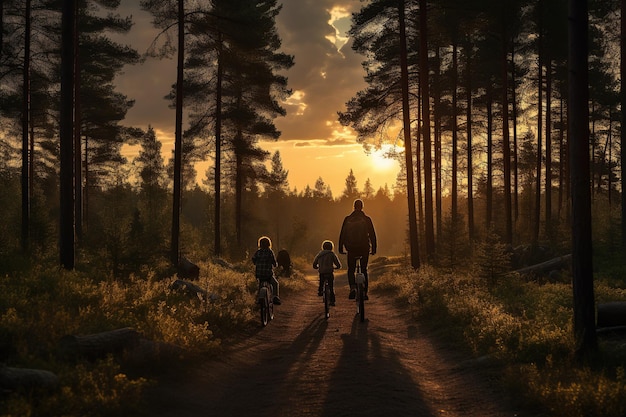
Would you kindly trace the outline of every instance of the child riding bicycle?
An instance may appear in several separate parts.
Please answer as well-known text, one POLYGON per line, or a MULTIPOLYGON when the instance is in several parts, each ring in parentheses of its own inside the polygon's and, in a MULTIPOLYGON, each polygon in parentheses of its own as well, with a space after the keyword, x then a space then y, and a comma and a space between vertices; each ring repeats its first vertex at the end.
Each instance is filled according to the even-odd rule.
POLYGON ((271 281, 274 296, 273 303, 277 305, 281 305, 281 301, 279 297, 279 284, 274 274, 274 269, 277 265, 277 262, 275 258, 274 253, 271 248, 271 240, 265 236, 261 236, 258 241, 258 248, 252 257, 252 261, 255 266, 255 274, 256 278, 259 282, 264 281, 271 281))
POLYGON ((334 245, 332 241, 328 240, 324 240, 322 244, 322 249, 315 257, 313 263, 313 268, 319 270, 319 277, 318 296, 322 296, 324 280, 327 280, 329 285, 331 295, 330 300, 331 305, 335 305, 334 280, 334 269, 341 269, 341 264, 337 256, 333 251, 334 245))

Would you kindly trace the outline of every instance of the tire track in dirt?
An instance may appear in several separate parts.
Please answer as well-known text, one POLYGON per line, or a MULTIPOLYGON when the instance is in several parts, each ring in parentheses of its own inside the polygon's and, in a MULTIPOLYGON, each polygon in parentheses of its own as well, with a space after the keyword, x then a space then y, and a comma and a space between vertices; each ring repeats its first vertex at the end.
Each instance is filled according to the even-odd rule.
POLYGON ((310 286, 304 292, 283 294, 283 305, 275 307, 275 318, 269 325, 230 347, 218 358, 206 361, 184 375, 169 376, 147 392, 150 416, 221 416, 225 417, 306 416, 316 417, 355 416, 421 416, 495 417, 524 415, 508 405, 496 388, 489 386, 472 367, 460 366, 466 358, 448 348, 444 349, 422 333, 417 325, 408 321, 406 313, 394 307, 389 298, 372 293, 366 304, 366 321, 361 323, 355 313, 355 303, 347 298, 346 274, 336 274, 337 307, 332 308, 329 320, 324 319, 322 300, 317 295, 317 276, 307 276, 310 286))

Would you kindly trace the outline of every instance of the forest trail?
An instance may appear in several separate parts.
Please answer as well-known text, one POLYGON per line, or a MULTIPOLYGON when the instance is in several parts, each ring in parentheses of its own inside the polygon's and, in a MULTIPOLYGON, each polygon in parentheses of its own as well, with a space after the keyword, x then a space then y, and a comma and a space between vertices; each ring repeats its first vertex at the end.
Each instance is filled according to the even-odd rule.
POLYGON ((194 417, 198 416, 243 417, 265 417, 414 416, 497 417, 526 415, 507 403, 505 396, 465 357, 450 347, 441 346, 422 332, 417 324, 410 321, 407 314, 394 306, 391 298, 372 292, 365 308, 367 318, 361 323, 355 313, 355 302, 348 299, 346 272, 336 274, 337 306, 332 308, 330 319, 324 319, 322 299, 317 296, 317 275, 307 276, 307 291, 281 294, 283 303, 275 308, 275 319, 226 349, 220 357, 206 361, 184 374, 169 375, 145 393, 150 416, 194 417))

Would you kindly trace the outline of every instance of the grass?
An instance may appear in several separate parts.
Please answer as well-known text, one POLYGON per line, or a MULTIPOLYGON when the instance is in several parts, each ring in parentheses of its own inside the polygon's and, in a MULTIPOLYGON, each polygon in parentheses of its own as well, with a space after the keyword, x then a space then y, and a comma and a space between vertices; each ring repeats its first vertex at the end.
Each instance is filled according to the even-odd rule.
MULTIPOLYGON (((144 363, 134 354, 111 355, 92 361, 83 358, 64 358, 57 354, 59 339, 68 334, 91 334, 122 327, 132 327, 148 340, 177 347, 184 354, 175 358, 182 366, 188 357, 217 355, 221 350, 223 342, 249 328, 258 326, 254 302, 256 285, 249 262, 223 266, 208 262, 199 264, 202 275, 194 283, 209 293, 208 299, 171 287, 177 277, 146 269, 121 281, 84 271, 69 272, 51 267, 37 266, 25 272, 0 277, 0 354, 5 365, 20 368, 44 369, 55 373, 60 379, 59 388, 48 393, 30 389, 4 393, 0 399, 0 416, 91 416, 140 415, 142 391, 172 364, 170 358, 144 363)), ((525 406, 543 415, 560 416, 626 416, 625 342, 619 339, 601 339, 599 352, 583 365, 573 357, 571 285, 565 282, 545 283, 529 282, 514 275, 485 276, 479 272, 448 272, 425 266, 416 271, 397 266, 397 260, 378 258, 371 263, 372 269, 387 263, 387 268, 397 268, 371 281, 372 290, 391 294, 410 311, 414 318, 443 340, 466 349, 475 356, 488 358, 497 365, 502 384, 509 388, 525 406)), ((621 270, 611 270, 610 276, 596 279, 596 296, 599 301, 626 300, 626 291, 619 287, 621 270)), ((282 294, 303 289, 306 284, 300 271, 310 270, 309 259, 295 259, 295 275, 280 280, 282 294)))
MULTIPOLYGON (((624 376, 624 365, 626 358, 623 341, 600 340, 600 349, 588 362, 582 363, 573 357, 574 345, 572 323, 572 293, 570 284, 528 282, 515 275, 502 276, 494 283, 469 273, 457 273, 445 272, 426 266, 417 271, 405 269, 385 274, 372 284, 372 288, 391 293, 407 306, 416 319, 444 340, 466 348, 476 357, 490 357, 502 370, 502 381, 526 407, 544 415, 576 417, 590 416, 619 417, 626 415, 626 380, 624 376)), ((596 295, 599 300, 626 300, 626 295, 623 289, 609 285, 607 281, 596 279, 596 295)))
MULTIPOLYGON (((221 266, 208 262, 199 264, 202 275, 194 283, 209 293, 208 298, 171 287, 177 276, 160 276, 156 271, 148 270, 121 280, 79 271, 68 272, 57 268, 35 267, 26 272, 0 276, 0 353, 4 364, 11 367, 48 370, 59 376, 60 386, 51 392, 32 390, 5 391, 0 398, 0 416, 108 416, 138 414, 142 390, 161 372, 171 366, 170 357, 145 359, 128 353, 111 355, 95 360, 62 357, 59 353, 59 340, 66 335, 86 335, 124 327, 132 327, 146 339, 164 346, 175 347, 176 359, 184 363, 186 359, 199 355, 209 356, 219 354, 223 340, 251 326, 256 326, 255 298, 256 284, 251 266, 246 263, 230 266, 221 266)), ((296 272, 290 279, 281 279, 281 291, 293 291, 304 285, 302 275, 296 272)))

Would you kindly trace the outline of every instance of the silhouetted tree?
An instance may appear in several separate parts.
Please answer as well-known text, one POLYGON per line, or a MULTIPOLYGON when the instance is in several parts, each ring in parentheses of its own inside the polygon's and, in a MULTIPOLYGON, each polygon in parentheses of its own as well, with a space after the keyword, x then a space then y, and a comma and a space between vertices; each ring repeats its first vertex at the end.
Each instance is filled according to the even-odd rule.
POLYGON ((351 168, 348 175, 345 179, 345 187, 342 193, 342 199, 349 201, 353 201, 353 200, 361 197, 360 193, 357 186, 357 180, 351 168))
POLYGON ((591 217, 589 134, 588 81, 588 11, 587 0, 569 0, 569 74, 570 78, 569 97, 569 139, 572 204, 572 265, 574 312, 574 328, 577 354, 584 356, 597 348, 597 340, 595 328, 595 309, 593 277, 591 217))
POLYGON ((60 240, 60 262, 62 267, 69 270, 74 269, 75 256, 74 239, 73 168, 73 100, 74 72, 75 8, 75 0, 63 0, 62 11, 61 80, 60 134, 60 240))

